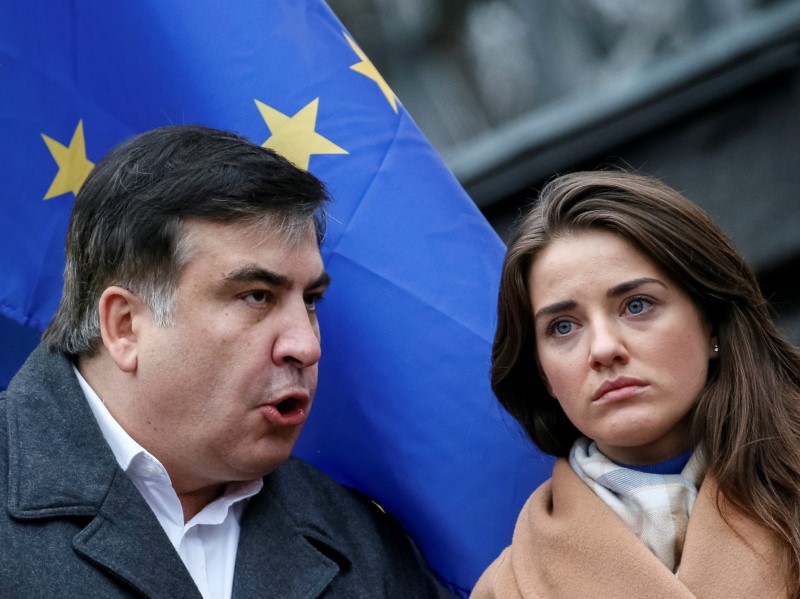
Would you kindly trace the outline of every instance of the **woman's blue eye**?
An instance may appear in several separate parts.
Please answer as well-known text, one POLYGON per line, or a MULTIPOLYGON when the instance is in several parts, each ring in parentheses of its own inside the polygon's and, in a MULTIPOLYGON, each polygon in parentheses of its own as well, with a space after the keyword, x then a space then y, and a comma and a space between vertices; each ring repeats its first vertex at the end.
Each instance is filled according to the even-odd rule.
POLYGON ((641 298, 637 298, 630 301, 627 306, 628 310, 631 314, 638 314, 644 311, 647 305, 647 301, 641 298))
POLYGON ((554 330, 557 334, 562 335, 566 335, 571 331, 572 327, 572 323, 565 321, 561 321, 555 324, 554 330))

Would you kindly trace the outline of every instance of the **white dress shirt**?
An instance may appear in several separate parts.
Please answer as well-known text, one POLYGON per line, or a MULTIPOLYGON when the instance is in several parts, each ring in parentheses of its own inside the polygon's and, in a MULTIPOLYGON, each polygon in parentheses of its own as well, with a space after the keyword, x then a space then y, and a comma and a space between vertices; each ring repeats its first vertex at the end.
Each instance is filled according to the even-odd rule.
POLYGON ((262 480, 228 484, 223 495, 206 506, 188 522, 184 522, 182 507, 167 472, 161 463, 127 434, 79 372, 75 369, 78 380, 103 434, 121 468, 125 471, 152 510, 192 577, 204 599, 230 599, 240 530, 239 522, 248 498, 259 492, 264 484, 262 480))

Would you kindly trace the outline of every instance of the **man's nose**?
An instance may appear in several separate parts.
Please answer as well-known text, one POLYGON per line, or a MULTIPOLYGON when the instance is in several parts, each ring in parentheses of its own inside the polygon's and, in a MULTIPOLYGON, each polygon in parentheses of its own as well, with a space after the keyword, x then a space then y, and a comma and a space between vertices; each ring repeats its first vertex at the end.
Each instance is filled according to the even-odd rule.
POLYGON ((604 319, 592 324, 589 357, 591 367, 596 369, 610 366, 616 363, 627 363, 629 356, 623 333, 618 324, 604 319))
POLYGON ((318 362, 321 355, 321 351, 319 330, 316 318, 316 312, 308 310, 304 301, 298 301, 285 308, 279 325, 279 329, 273 350, 273 358, 276 364, 291 363, 303 368, 312 366, 318 362))

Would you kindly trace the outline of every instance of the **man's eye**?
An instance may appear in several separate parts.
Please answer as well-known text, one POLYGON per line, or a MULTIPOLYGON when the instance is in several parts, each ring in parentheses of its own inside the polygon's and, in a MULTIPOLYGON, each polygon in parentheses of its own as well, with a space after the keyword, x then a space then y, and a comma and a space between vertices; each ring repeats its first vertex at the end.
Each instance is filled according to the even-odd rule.
POLYGON ((316 311, 317 304, 323 300, 323 295, 318 293, 304 296, 304 300, 306 307, 307 311, 316 311))
POLYGON ((270 295, 268 291, 264 290, 253 290, 244 296, 243 298, 245 302, 251 305, 262 305, 266 303, 270 300, 270 295))

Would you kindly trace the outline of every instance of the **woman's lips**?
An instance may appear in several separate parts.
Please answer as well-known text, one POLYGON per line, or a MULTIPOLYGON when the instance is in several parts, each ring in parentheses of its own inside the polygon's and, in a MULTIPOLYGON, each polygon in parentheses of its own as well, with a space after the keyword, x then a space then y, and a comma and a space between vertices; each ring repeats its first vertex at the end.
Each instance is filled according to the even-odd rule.
POLYGON ((627 377, 619 377, 613 380, 606 381, 598 388, 593 397, 593 402, 607 402, 616 401, 629 398, 639 394, 643 389, 647 387, 647 383, 638 379, 627 377))

